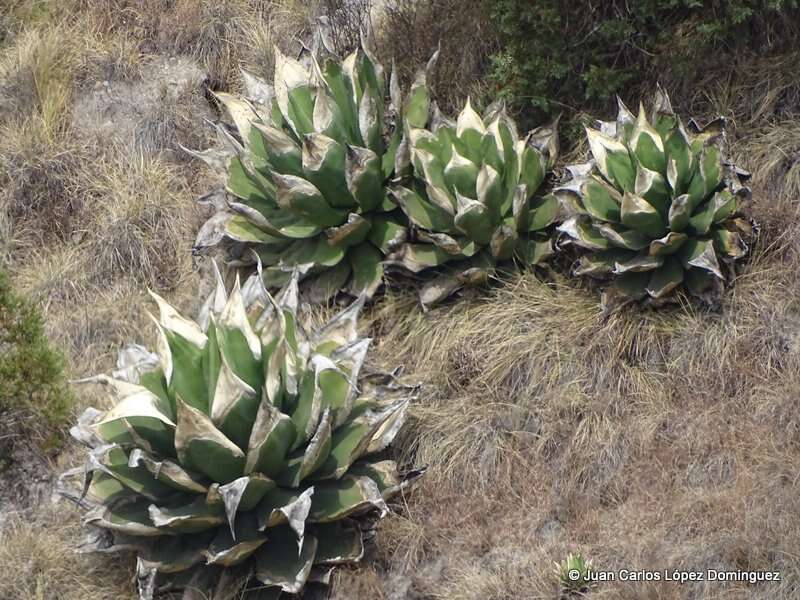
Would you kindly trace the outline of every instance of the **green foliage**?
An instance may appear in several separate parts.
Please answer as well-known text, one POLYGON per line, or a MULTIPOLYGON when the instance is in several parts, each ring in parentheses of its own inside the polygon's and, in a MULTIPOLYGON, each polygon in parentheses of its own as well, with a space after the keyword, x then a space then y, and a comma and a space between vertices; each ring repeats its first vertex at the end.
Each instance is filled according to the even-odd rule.
POLYGON ((494 4, 493 19, 501 39, 503 50, 494 56, 492 75, 506 97, 517 101, 521 107, 533 106, 544 113, 558 112, 563 109, 608 108, 614 95, 630 88, 657 81, 674 88, 673 83, 706 75, 709 70, 721 67, 743 49, 761 52, 784 45, 793 45, 797 32, 798 2, 794 0, 736 0, 729 2, 718 0, 613 0, 606 2, 543 0, 500 0, 494 4))
MULTIPOLYGON (((406 237, 397 206, 388 198, 384 183, 395 176, 405 110, 413 119, 417 98, 411 97, 404 107, 396 77, 389 78, 368 47, 360 47, 343 61, 331 56, 322 40, 317 53, 295 60, 277 52, 273 85, 246 73, 247 99, 221 93, 216 96, 225 105, 236 126, 238 139, 223 131, 229 150, 221 155, 212 151, 192 153, 224 171, 226 189, 233 201, 223 205, 199 232, 195 245, 198 250, 225 241, 232 259, 252 263, 255 249, 263 263, 267 286, 277 289, 287 282, 294 269, 299 269, 302 277, 314 282, 317 293, 327 298, 342 289, 355 295, 365 292, 371 296, 383 281, 382 257, 406 237), (387 103, 387 87, 392 100, 387 103)), ((317 33, 325 40, 324 28, 317 33)))
POLYGON ((300 593, 307 580, 324 580, 334 565, 359 561, 364 553, 362 532, 354 517, 367 513, 383 517, 388 511, 386 502, 421 475, 420 470, 400 477, 396 463, 380 454, 393 440, 402 425, 414 389, 398 384, 391 375, 364 378, 361 370, 371 340, 357 336, 357 319, 363 297, 318 329, 307 330, 299 316, 296 275, 276 299, 269 295, 258 273, 228 295, 217 270, 217 285, 196 322, 185 318, 154 293, 159 309, 157 355, 135 345, 122 351, 114 374, 92 379, 109 387, 117 401, 107 413, 88 408, 70 432, 90 448, 86 494, 63 492, 91 508, 84 521, 105 531, 116 542, 137 549, 140 574, 180 587, 218 576, 218 568, 239 567, 237 574, 250 574, 267 587, 266 597, 300 593))
POLYGON ((558 201, 554 196, 543 193, 545 179, 556 158, 558 142, 555 124, 538 128, 521 138, 513 120, 509 118, 501 104, 491 105, 481 117, 468 101, 455 122, 445 119, 436 110, 428 129, 408 126, 415 181, 408 187, 395 186, 392 193, 410 221, 411 240, 387 258, 390 264, 396 264, 413 273, 432 271, 439 275, 422 287, 420 298, 423 306, 434 304, 467 284, 484 282, 492 276, 497 267, 512 260, 527 266, 538 264, 553 253, 548 229, 558 215, 558 201))
POLYGON ((63 372, 64 362, 62 355, 50 347, 44 333, 42 317, 34 305, 13 292, 7 274, 0 270, 0 412, 21 410, 35 415, 37 420, 52 428, 60 428, 69 417, 73 399, 66 386, 63 372))
POLYGON ((591 584, 589 580, 589 573, 594 567, 592 560, 587 560, 579 553, 569 553, 567 557, 563 560, 554 564, 561 588, 566 594, 576 593, 576 594, 587 590, 591 584))
POLYGON ((741 234, 749 232, 750 224, 738 215, 740 200, 749 198, 749 188, 741 184, 740 176, 746 175, 734 167, 725 155, 725 120, 718 119, 701 128, 692 120, 686 128, 673 111, 668 96, 659 88, 649 115, 641 104, 637 119, 621 101, 616 121, 599 123, 599 129, 587 128, 586 132, 593 162, 566 167, 573 178, 555 190, 568 217, 558 228, 565 235, 564 245, 571 243, 586 252, 575 265, 574 274, 613 280, 614 285, 607 300, 627 301, 645 299, 661 303, 679 289, 710 300, 716 300, 731 264, 745 255, 748 249, 741 234))

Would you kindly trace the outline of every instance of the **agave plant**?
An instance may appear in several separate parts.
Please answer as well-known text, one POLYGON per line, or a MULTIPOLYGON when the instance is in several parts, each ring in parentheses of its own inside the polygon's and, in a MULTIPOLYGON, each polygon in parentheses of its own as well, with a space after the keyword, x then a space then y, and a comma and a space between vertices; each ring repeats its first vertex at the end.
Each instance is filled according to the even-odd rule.
POLYGON ((236 125, 235 133, 218 126, 226 147, 225 151, 190 152, 214 166, 224 178, 226 194, 213 193, 200 200, 213 204, 217 211, 199 231, 195 245, 197 251, 227 240, 233 265, 251 261, 251 253, 242 250, 253 247, 265 266, 266 283, 271 289, 283 286, 296 268, 303 278, 313 277, 312 287, 318 295, 328 296, 343 289, 355 295, 365 292, 371 297, 383 279, 382 257, 406 239, 406 229, 402 215, 388 195, 384 183, 395 174, 403 130, 403 111, 412 116, 427 109, 427 91, 414 89, 404 105, 395 71, 390 75, 390 103, 386 106, 385 71, 365 44, 341 62, 319 43, 315 52, 305 50, 299 61, 284 55, 276 47, 274 85, 245 72, 246 98, 222 93, 215 94, 236 125))
POLYGON ((693 120, 685 127, 672 109, 668 96, 659 88, 650 116, 641 104, 637 118, 620 101, 617 121, 601 123, 599 129, 586 128, 592 162, 567 168, 573 178, 555 191, 570 216, 558 228, 572 244, 589 251, 578 260, 574 270, 575 274, 615 280, 611 295, 621 301, 640 300, 663 301, 681 287, 692 294, 709 298, 718 292, 725 277, 725 265, 743 257, 748 249, 740 233, 748 231, 749 223, 737 216, 739 200, 749 196, 749 189, 740 182, 747 174, 736 169, 725 157, 725 120, 720 118, 701 129, 693 120))
POLYGON ((565 559, 560 562, 554 562, 555 572, 558 576, 560 585, 563 592, 567 595, 578 592, 585 591, 591 583, 589 576, 589 572, 594 568, 592 561, 586 559, 579 553, 569 553, 565 559))
POLYGON ((433 270, 438 274, 421 288, 420 297, 423 306, 434 304, 465 285, 485 282, 500 264, 514 260, 524 265, 537 265, 552 253, 552 246, 547 229, 557 217, 558 203, 554 195, 542 195, 542 184, 557 155, 556 124, 539 128, 520 138, 515 124, 500 104, 491 105, 482 118, 468 101, 455 122, 447 120, 434 110, 429 129, 409 127, 410 153, 417 181, 409 187, 395 186, 391 192, 413 225, 413 238, 389 257, 389 262, 415 273, 433 270))
POLYGON ((156 589, 199 583, 236 565, 261 583, 260 598, 276 598, 283 592, 297 594, 308 580, 324 582, 332 566, 361 559, 363 553, 362 532, 357 515, 383 516, 387 511, 386 501, 421 475, 420 470, 400 477, 396 463, 378 455, 391 443, 404 420, 412 388, 359 376, 370 340, 356 336, 356 319, 363 297, 319 329, 307 333, 297 316, 298 289, 295 277, 275 300, 269 295, 256 274, 241 289, 238 282, 228 297, 220 279, 197 322, 186 318, 154 293, 160 315, 155 319, 159 342, 157 355, 137 345, 124 350, 113 375, 91 378, 113 390, 117 402, 105 413, 89 408, 71 433, 90 448, 86 467, 67 474, 74 477, 85 474, 84 494, 71 496, 90 508, 84 522, 102 531, 96 550, 134 550, 138 556, 141 598, 150 598, 156 589))

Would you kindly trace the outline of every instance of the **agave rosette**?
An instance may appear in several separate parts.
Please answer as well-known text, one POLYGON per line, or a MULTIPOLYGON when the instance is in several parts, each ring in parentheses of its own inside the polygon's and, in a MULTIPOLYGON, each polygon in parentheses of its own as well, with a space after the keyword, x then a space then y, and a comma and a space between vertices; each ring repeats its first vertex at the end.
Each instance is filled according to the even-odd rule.
MULTIPOLYGON (((298 61, 275 50, 274 86, 250 74, 244 73, 245 97, 221 93, 215 94, 235 122, 235 135, 222 126, 218 128, 227 148, 223 151, 191 152, 218 169, 224 178, 227 194, 213 193, 200 199, 215 205, 217 211, 200 230, 194 247, 199 250, 227 241, 232 264, 252 263, 252 253, 243 251, 254 248, 263 264, 266 282, 271 289, 284 285, 295 268, 320 295, 329 296, 340 290, 371 296, 383 279, 382 257, 406 239, 406 227, 398 208, 387 195, 384 183, 394 175, 398 148, 402 139, 402 99, 395 73, 390 77, 390 103, 386 103, 386 72, 364 42, 360 48, 341 61, 319 44, 319 51, 305 50, 298 61)), ((411 111, 420 100, 409 97, 407 109, 411 111)))
POLYGON ((116 403, 106 413, 88 408, 71 433, 90 448, 86 468, 69 472, 74 478, 85 474, 84 494, 71 496, 90 508, 84 521, 103 532, 98 550, 134 550, 138 556, 142 598, 151 597, 154 590, 167 585, 197 585, 211 574, 238 565, 262 584, 264 599, 301 591, 307 580, 324 581, 334 565, 360 560, 363 550, 360 514, 384 516, 388 499, 411 483, 421 472, 399 475, 396 463, 379 454, 391 443, 404 420, 413 389, 360 374, 370 340, 357 337, 356 321, 363 297, 315 332, 306 332, 297 317, 298 288, 295 277, 275 300, 269 295, 257 275, 227 295, 220 279, 197 323, 182 316, 154 293, 161 316, 155 320, 160 340, 157 355, 135 345, 121 353, 116 372, 91 379, 109 386, 116 403))
POLYGON ((686 128, 673 111, 667 95, 659 88, 650 116, 641 105, 636 118, 620 100, 617 121, 600 123, 599 129, 586 128, 592 162, 567 168, 573 178, 555 191, 569 216, 558 228, 565 236, 565 240, 586 251, 574 268, 574 274, 613 279, 612 295, 624 301, 646 299, 663 303, 679 289, 709 299, 717 294, 726 277, 727 266, 744 256, 748 250, 741 234, 749 231, 749 223, 738 216, 739 202, 749 197, 749 189, 740 182, 748 175, 736 169, 727 159, 725 153, 725 122, 720 117, 702 129, 692 120, 686 128))
POLYGON ((387 262, 415 273, 435 272, 437 276, 421 287, 420 296, 423 305, 433 305, 465 285, 485 282, 498 266, 513 260, 524 265, 535 265, 547 258, 553 250, 548 229, 558 215, 558 200, 551 194, 543 194, 543 183, 556 158, 557 150, 556 124, 539 128, 520 138, 515 124, 500 104, 491 105, 482 118, 468 101, 455 122, 447 120, 434 109, 429 128, 409 128, 411 162, 415 172, 415 182, 408 187, 394 186, 392 193, 412 224, 413 238, 390 256, 387 262))

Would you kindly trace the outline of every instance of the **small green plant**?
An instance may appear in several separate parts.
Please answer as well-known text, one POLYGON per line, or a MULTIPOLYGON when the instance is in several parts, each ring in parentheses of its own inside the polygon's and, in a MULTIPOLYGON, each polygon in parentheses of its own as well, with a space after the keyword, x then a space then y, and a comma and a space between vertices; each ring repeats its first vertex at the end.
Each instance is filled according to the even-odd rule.
POLYGON ((29 414, 36 418, 21 420, 25 429, 25 423, 35 423, 32 430, 50 443, 55 439, 53 433, 64 426, 70 416, 74 398, 65 384, 63 355, 51 348, 45 335, 43 320, 36 307, 29 301, 12 291, 8 275, 0 269, 0 413, 18 411, 29 414))
POLYGON ((561 589, 564 595, 568 595, 587 591, 591 583, 589 576, 589 571, 594 568, 592 561, 584 559, 580 553, 569 553, 567 557, 560 562, 554 562, 555 570, 558 577, 561 589))
POLYGON ((466 284, 485 283, 498 269, 512 261, 525 265, 538 264, 552 254, 553 249, 548 229, 558 214, 558 201, 552 194, 544 194, 542 185, 556 158, 558 146, 556 124, 539 128, 520 138, 513 120, 508 117, 501 103, 490 106, 482 117, 475 111, 468 100, 455 123, 445 119, 435 112, 429 129, 411 127, 408 136, 411 142, 411 162, 414 168, 414 180, 408 187, 394 186, 392 193, 410 221, 413 238, 388 257, 388 263, 398 265, 414 273, 434 272, 438 275, 422 287, 420 297, 423 307, 435 304, 466 284))
POLYGON ((732 165, 725 154, 725 120, 720 118, 701 128, 692 120, 686 128, 673 111, 667 94, 659 88, 649 115, 641 104, 637 118, 621 103, 616 121, 600 123, 599 129, 586 128, 592 162, 567 168, 572 178, 555 191, 568 217, 558 228, 564 235, 564 241, 586 251, 575 265, 574 274, 613 280, 606 301, 647 300, 658 303, 667 301, 679 288, 713 303, 730 273, 730 266, 748 252, 742 234, 750 231, 750 223, 738 216, 739 202, 749 197, 749 189, 739 181, 744 174, 732 165))
MULTIPOLYGON (((250 576, 267 588, 259 598, 278 598, 281 593, 299 594, 307 581, 326 581, 334 565, 359 561, 364 553, 362 535, 371 521, 357 519, 358 515, 384 516, 389 511, 385 502, 412 483, 422 472, 399 474, 396 463, 379 454, 391 443, 403 423, 413 390, 394 381, 391 376, 363 376, 362 369, 370 340, 357 337, 356 324, 363 297, 319 329, 307 331, 299 320, 297 277, 273 300, 257 273, 240 289, 238 281, 229 296, 218 273, 217 285, 196 322, 186 318, 154 293, 160 316, 155 321, 159 336, 157 355, 135 345, 121 352, 117 372, 90 380, 107 385, 117 403, 106 413, 88 408, 71 433, 89 447, 83 495, 62 487, 62 492, 90 508, 84 522, 105 531, 99 547, 136 551, 144 598, 151 598, 153 590, 167 585, 202 587, 201 581, 223 581, 250 576), (234 576, 218 580, 220 570, 237 567, 234 576)), ((65 485, 72 475, 84 478, 84 468, 66 474, 65 485)))

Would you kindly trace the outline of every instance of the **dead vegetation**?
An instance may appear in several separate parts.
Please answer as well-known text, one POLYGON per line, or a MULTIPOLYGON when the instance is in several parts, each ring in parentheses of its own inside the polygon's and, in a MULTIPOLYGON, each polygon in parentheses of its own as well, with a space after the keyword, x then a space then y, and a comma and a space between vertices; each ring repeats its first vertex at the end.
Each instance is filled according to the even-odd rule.
MULTIPOLYGON (((797 477, 800 442, 797 389, 800 384, 800 286, 798 134, 794 56, 781 61, 752 62, 728 80, 715 82, 703 98, 684 93, 684 103, 736 117, 736 154, 754 174, 753 213, 761 225, 761 239, 719 313, 703 312, 689 306, 662 314, 627 311, 601 323, 597 296, 570 283, 551 288, 525 276, 484 295, 421 314, 410 295, 389 296, 371 309, 369 326, 382 362, 405 364, 407 373, 426 384, 405 437, 406 459, 431 466, 427 477, 395 517, 384 522, 366 565, 336 573, 331 597, 342 600, 523 600, 558 597, 552 563, 578 550, 602 568, 779 569, 784 579, 778 586, 625 584, 597 586, 588 598, 794 598, 800 578, 797 477)), ((0 45, 0 253, 18 288, 42 304, 51 336, 66 352, 74 378, 108 370, 121 344, 141 340, 149 285, 191 313, 199 274, 188 250, 198 223, 192 198, 202 186, 203 170, 176 152, 177 143, 201 148, 202 117, 210 114, 199 81, 175 89, 149 85, 173 55, 194 65, 212 87, 236 87, 239 66, 270 74, 273 42, 289 50, 308 25, 308 16, 322 10, 343 23, 361 22, 367 2, 354 12, 336 13, 331 3, 180 0, 68 0, 57 10, 40 10, 42 3, 24 0, 0 14, 8 30, 0 45), (152 96, 129 128, 116 126, 142 89, 152 96), (87 131, 75 125, 86 113, 98 114, 99 126, 87 131)), ((80 536, 76 513, 62 503, 7 518, 0 528, 0 598, 100 600, 131 597, 130 563, 69 553, 80 536)), ((395 57, 406 80, 442 41, 436 88, 443 107, 459 107, 466 95, 482 93, 476 81, 495 42, 481 27, 483 3, 402 2, 393 3, 377 23, 381 58, 395 57)), ((352 45, 353 31, 342 26, 336 45, 352 45)))

